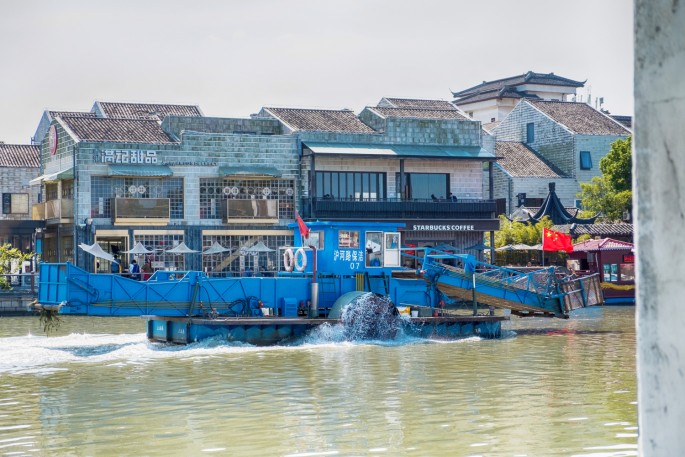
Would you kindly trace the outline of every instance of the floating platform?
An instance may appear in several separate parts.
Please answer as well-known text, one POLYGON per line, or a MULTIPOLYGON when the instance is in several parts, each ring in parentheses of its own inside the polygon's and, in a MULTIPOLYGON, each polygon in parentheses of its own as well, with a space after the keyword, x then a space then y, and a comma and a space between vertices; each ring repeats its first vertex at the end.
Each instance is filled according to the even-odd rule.
MULTIPOLYGON (((147 322, 147 337, 152 341, 182 344, 187 344, 210 338, 232 342, 241 342, 261 346, 287 343, 299 340, 318 327, 324 325, 344 325, 343 321, 336 319, 317 319, 276 317, 244 318, 237 317, 227 318, 191 318, 148 316, 142 316, 147 322)), ((476 336, 484 338, 499 338, 501 334, 501 323, 510 319, 506 316, 477 315, 473 316, 412 317, 398 317, 403 335, 434 339, 455 339, 476 336)))

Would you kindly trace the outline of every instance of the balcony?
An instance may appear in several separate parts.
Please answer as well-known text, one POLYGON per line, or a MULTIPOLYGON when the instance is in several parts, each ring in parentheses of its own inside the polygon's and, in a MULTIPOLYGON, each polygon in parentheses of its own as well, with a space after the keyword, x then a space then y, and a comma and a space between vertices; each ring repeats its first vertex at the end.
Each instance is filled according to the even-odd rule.
POLYGON ((45 203, 43 202, 44 203, 39 203, 32 205, 32 220, 37 220, 44 221, 45 219, 45 203))
POLYGON ((115 225, 167 225, 170 221, 170 199, 164 198, 114 198, 111 203, 112 211, 112 223, 115 225))
POLYGON ((74 203, 72 199, 58 199, 54 200, 50 200, 42 203, 33 204, 32 208, 32 220, 45 220, 47 225, 63 223, 72 223, 74 215, 74 203))
POLYGON ((250 224, 274 224, 278 223, 278 200, 272 199, 227 199, 222 209, 222 219, 225 224, 239 224, 243 223, 250 224))
POLYGON ((466 219, 495 219, 495 201, 491 200, 441 200, 437 201, 422 199, 413 200, 381 199, 360 199, 312 198, 302 200, 303 217, 327 220, 396 220, 419 219, 461 220, 466 219))

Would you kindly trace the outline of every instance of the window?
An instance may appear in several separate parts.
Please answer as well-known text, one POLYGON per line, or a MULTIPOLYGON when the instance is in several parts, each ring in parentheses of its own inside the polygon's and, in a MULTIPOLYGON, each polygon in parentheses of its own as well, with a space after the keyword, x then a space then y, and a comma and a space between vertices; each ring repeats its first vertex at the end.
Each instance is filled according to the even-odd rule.
POLYGON ((385 173, 364 172, 340 172, 318 171, 316 174, 316 196, 320 198, 351 199, 371 199, 373 200, 386 198, 386 177, 385 173))
POLYGON ((584 170, 587 170, 592 169, 592 160, 590 151, 580 151, 580 168, 584 170))
POLYGON ((294 198, 294 181, 279 179, 243 179, 221 178, 200 179, 200 219, 218 219, 222 217, 222 207, 226 208, 226 200, 250 200, 254 199, 275 201, 277 209, 277 219, 293 219, 294 198))
POLYGON ((401 192, 400 173, 396 174, 397 191, 398 195, 402 195, 408 199, 420 199, 431 200, 433 195, 437 198, 443 199, 449 195, 449 174, 405 173, 405 191, 401 192))
POLYGON ((306 247, 307 246, 313 246, 317 248, 317 250, 323 250, 325 245, 324 235, 324 231, 310 231, 308 239, 302 238, 302 245, 306 247))
POLYGON ((618 264, 603 264, 604 282, 614 282, 618 281, 618 264))
POLYGON ((24 194, 2 193, 2 214, 28 214, 29 210, 29 194, 24 194))
POLYGON ((632 264, 626 263, 621 263, 620 265, 621 281, 635 281, 635 265, 631 263, 632 264))
POLYGON ((340 230, 338 233, 338 248, 352 248, 359 249, 359 231, 352 231, 340 230))
POLYGON ((366 232, 366 242, 365 246, 366 254, 366 267, 381 267, 383 263, 383 232, 366 232))
POLYGON ((184 219, 184 203, 183 178, 167 178, 163 179, 139 177, 134 178, 93 176, 91 180, 91 217, 98 218, 110 218, 112 214, 112 198, 168 198, 170 202, 171 219, 184 219))
POLYGON ((526 143, 533 143, 535 140, 535 134, 534 123, 530 122, 532 123, 527 123, 526 127, 526 131, 527 135, 526 143))
POLYGON ((400 233, 385 233, 385 246, 384 255, 385 259, 384 264, 386 266, 400 266, 400 233))

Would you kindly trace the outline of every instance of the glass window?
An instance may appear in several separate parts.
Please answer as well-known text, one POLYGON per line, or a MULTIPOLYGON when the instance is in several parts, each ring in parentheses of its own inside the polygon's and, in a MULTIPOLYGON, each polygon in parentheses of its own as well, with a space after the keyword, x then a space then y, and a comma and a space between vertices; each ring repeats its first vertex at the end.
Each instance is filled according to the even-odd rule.
POLYGON ((621 281, 635 281, 635 265, 631 263, 631 264, 622 263, 620 266, 621 281))
POLYGON ((294 181, 278 179, 232 179, 211 178, 200 180, 200 219, 221 219, 227 207, 226 200, 249 200, 255 198, 277 201, 277 218, 282 219, 294 219, 294 181))
POLYGON ((324 232, 320 231, 310 231, 308 238, 302 240, 302 246, 313 246, 317 248, 317 250, 323 250, 325 245, 324 242, 324 232))
POLYGON ((603 264, 604 282, 614 282, 618 281, 618 264, 603 264))
POLYGON ((339 239, 338 244, 338 248, 359 248, 359 231, 346 231, 342 230, 338 232, 339 239))
POLYGON ((122 177, 92 176, 91 181, 91 218, 111 218, 112 207, 111 202, 113 198, 169 198, 171 219, 184 219, 184 194, 182 178, 166 178, 162 179, 145 177, 122 177))
POLYGON ((592 160, 590 151, 580 151, 580 168, 586 170, 592 169, 592 160))
POLYGON ((322 198, 351 199, 386 199, 386 178, 385 173, 347 172, 316 172, 316 196, 322 198))
MULTIPOLYGON (((406 186, 407 190, 407 198, 412 199, 421 199, 430 200, 433 196, 442 199, 449 195, 449 174, 411 173, 405 173, 406 186)), ((402 193, 400 189, 400 174, 396 173, 397 192, 400 194, 402 193)))
POLYGON ((29 194, 24 194, 2 193, 2 214, 28 214, 29 210, 29 194))
POLYGON ((383 264, 383 232, 366 232, 366 242, 365 246, 366 254, 366 267, 381 267, 383 264))
POLYGON ((400 233, 385 233, 384 265, 389 267, 394 266, 400 266, 400 233))
POLYGON ((239 276, 249 267, 255 275, 268 276, 276 276, 278 271, 282 268, 283 251, 280 247, 293 245, 293 235, 271 235, 265 234, 260 236, 248 235, 204 235, 202 249, 207 250, 215 241, 231 252, 211 255, 202 255, 202 265, 207 274, 214 277, 224 277, 239 276), (251 253, 246 250, 260 241, 274 251, 268 252, 259 252, 251 253))
POLYGON ((532 123, 527 123, 526 128, 527 128, 526 132, 527 134, 526 143, 533 143, 535 140, 535 132, 534 123, 530 122, 532 123))

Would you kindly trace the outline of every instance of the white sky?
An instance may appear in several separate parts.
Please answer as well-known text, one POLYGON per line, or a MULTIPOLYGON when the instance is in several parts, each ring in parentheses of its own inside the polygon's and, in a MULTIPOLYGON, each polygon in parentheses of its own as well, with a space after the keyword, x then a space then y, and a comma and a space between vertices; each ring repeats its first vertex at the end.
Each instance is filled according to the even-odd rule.
POLYGON ((0 142, 28 144, 44 110, 89 111, 95 100, 106 101, 197 104, 207 116, 246 117, 263 106, 281 106, 352 109, 358 113, 364 106, 376 104, 381 97, 452 99, 450 90, 462 90, 486 80, 498 79, 531 71, 555 74, 578 80, 587 80, 593 97, 604 97, 604 107, 614 114, 633 114, 633 8, 631 0, 333 0, 156 0, 43 0, 0 0, 0 142))

